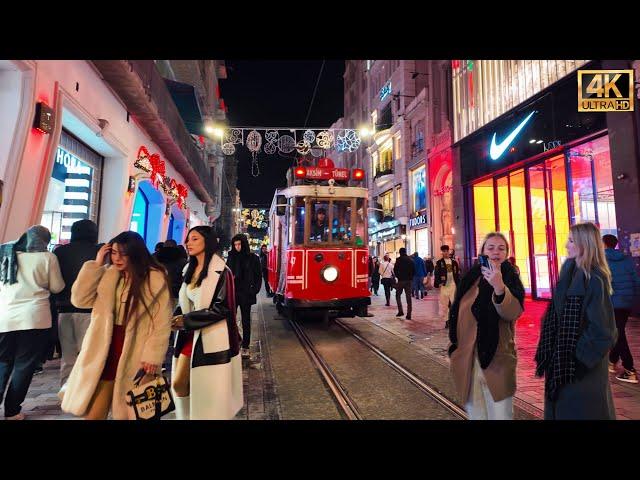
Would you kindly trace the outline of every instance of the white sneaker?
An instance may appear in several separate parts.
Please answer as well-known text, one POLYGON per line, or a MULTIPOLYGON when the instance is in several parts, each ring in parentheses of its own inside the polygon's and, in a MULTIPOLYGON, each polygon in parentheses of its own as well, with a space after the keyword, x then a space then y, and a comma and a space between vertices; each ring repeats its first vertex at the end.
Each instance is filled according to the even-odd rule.
POLYGON ((25 415, 22 413, 17 413, 19 414, 9 417, 5 417, 5 420, 25 420, 25 415))

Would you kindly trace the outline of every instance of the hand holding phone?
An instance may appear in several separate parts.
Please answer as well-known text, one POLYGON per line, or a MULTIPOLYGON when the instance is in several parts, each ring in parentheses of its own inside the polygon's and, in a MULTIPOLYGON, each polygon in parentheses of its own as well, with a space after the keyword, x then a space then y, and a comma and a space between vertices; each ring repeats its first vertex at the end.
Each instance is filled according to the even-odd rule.
POLYGON ((490 258, 486 255, 480 255, 478 258, 479 263, 481 267, 484 267, 488 269, 490 268, 489 259, 490 258))

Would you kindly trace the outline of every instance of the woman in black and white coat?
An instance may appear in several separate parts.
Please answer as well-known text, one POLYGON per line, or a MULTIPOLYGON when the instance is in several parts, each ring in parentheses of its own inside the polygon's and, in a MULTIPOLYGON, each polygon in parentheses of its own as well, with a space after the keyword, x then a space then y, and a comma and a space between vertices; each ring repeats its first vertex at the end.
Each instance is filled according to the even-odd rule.
POLYGON ((189 231, 186 244, 189 260, 179 294, 179 306, 172 326, 179 331, 175 341, 172 385, 176 407, 176 419, 232 419, 243 406, 242 366, 240 355, 240 338, 235 316, 236 308, 233 275, 218 252, 219 246, 211 228, 207 226, 196 226, 189 231))

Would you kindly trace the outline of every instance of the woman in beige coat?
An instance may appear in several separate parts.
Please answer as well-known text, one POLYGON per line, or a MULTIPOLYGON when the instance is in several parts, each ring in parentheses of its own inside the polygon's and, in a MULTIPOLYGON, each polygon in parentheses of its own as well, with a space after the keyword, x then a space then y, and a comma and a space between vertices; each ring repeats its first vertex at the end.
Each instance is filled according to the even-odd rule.
POLYGON ((89 261, 84 264, 72 288, 71 303, 78 308, 92 308, 91 322, 84 339, 80 353, 68 380, 61 390, 62 410, 89 419, 106 419, 110 409, 113 419, 129 419, 125 395, 133 387, 134 377, 141 368, 149 374, 157 373, 166 353, 171 325, 170 294, 165 269, 151 257, 141 236, 131 231, 120 234, 100 249, 94 261, 89 261), (105 258, 110 254, 113 265, 104 265, 105 258))
POLYGON ((524 310, 524 288, 519 276, 507 258, 509 250, 508 242, 502 234, 493 232, 487 235, 480 251, 484 266, 476 263, 461 281, 449 316, 449 336, 451 343, 449 349, 450 367, 456 387, 470 419, 508 420, 513 418, 513 398, 516 388, 516 351, 514 341, 514 323, 524 310))

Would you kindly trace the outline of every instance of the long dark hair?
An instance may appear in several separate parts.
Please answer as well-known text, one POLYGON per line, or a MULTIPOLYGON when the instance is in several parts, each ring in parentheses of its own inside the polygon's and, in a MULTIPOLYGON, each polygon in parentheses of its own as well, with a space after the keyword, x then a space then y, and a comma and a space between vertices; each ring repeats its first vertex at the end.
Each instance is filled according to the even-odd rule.
MULTIPOLYGON (((197 226, 190 229, 187 235, 187 239, 192 231, 196 231, 204 237, 205 241, 205 254, 203 266, 196 283, 196 286, 199 287, 204 279, 207 277, 209 265, 213 255, 217 253, 219 249, 219 242, 211 226, 197 226)), ((189 261, 187 270, 185 274, 184 281, 186 284, 190 284, 198 262, 196 256, 189 256, 189 261)))
POLYGON ((148 306, 144 300, 143 291, 143 286, 146 281, 150 282, 150 274, 151 270, 156 270, 164 274, 165 281, 169 284, 166 269, 151 256, 142 237, 138 233, 131 231, 125 231, 113 238, 109 243, 119 245, 121 253, 128 256, 128 272, 131 284, 127 298, 125 308, 125 325, 129 318, 130 312, 135 312, 141 300, 145 309, 150 317, 152 316, 148 306))

